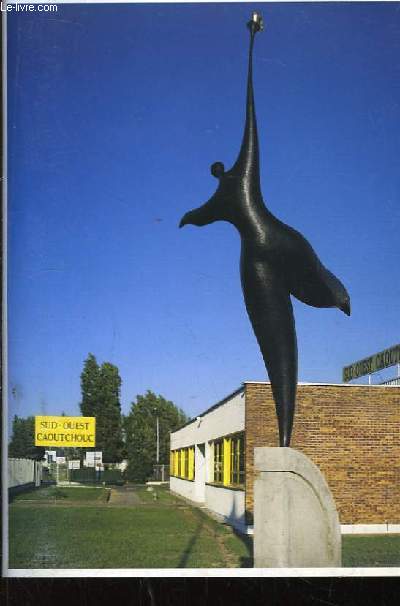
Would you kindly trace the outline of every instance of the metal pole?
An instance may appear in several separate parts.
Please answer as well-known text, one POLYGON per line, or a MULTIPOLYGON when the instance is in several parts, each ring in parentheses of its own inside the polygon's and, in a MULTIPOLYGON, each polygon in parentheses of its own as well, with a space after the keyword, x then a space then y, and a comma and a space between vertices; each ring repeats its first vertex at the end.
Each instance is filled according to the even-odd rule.
POLYGON ((159 463, 159 418, 157 415, 156 419, 157 437, 157 448, 156 459, 158 465, 159 463))

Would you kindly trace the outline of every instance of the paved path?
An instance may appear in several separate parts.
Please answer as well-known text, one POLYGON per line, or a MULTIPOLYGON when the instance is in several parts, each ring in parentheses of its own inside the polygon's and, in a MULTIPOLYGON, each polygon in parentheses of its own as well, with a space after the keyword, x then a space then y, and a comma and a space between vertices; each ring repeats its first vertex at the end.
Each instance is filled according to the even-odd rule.
POLYGON ((112 487, 110 497, 107 505, 114 506, 122 506, 126 507, 140 505, 141 501, 139 497, 135 492, 135 490, 133 487, 125 486, 119 487, 112 487))

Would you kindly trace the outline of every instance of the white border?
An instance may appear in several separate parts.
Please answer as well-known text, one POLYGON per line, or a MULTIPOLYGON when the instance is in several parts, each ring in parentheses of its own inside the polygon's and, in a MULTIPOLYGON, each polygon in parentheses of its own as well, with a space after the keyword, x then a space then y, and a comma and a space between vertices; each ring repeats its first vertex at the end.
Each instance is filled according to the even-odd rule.
MULTIPOLYGON (((7 116, 7 28, 5 15, 2 19, 3 47, 3 127, 3 214, 3 312, 2 323, 3 337, 2 372, 3 394, 2 461, 2 514, 3 518, 2 545, 3 560, 2 571, 4 577, 13 578, 72 578, 91 577, 100 578, 137 577, 169 577, 192 578, 249 577, 253 578, 284 577, 395 577, 400 576, 400 568, 275 568, 269 569, 255 568, 175 569, 8 569, 8 489, 3 490, 8 486, 7 467, 8 422, 7 409, 8 394, 7 389, 7 261, 7 116)), ((7 4, 148 4, 148 0, 137 0, 133 3, 129 0, 57 0, 53 2, 46 0, 30 0, 24 2, 6 2, 7 4)), ((197 0, 189 2, 185 0, 160 0, 150 4, 177 3, 217 3, 221 0, 197 0)), ((299 385, 333 385, 349 387, 395 387, 397 386, 318 383, 299 383, 299 385)), ((255 0, 257 4, 267 4, 271 2, 315 2, 315 0, 270 0, 263 2, 255 0)), ((247 0, 229 0, 225 3, 240 3, 245 4, 247 0)), ((267 381, 246 381, 243 383, 267 384, 267 381)), ((318 2, 343 2, 343 0, 318 0, 318 2)), ((349 0, 353 2, 376 2, 376 0, 349 0)), ((400 4, 399 0, 380 0, 387 2, 396 2, 400 4)))
POLYGON ((10 569, 6 576, 11 578, 20 577, 50 578, 81 577, 100 577, 105 578, 128 577, 184 577, 188 578, 243 577, 261 578, 270 577, 373 577, 386 576, 395 577, 399 575, 399 568, 393 568, 273 568, 269 569, 263 568, 217 568, 213 569, 10 569))
MULTIPOLYGON (((203 4, 201 3, 216 4, 220 3, 229 4, 249 4, 249 11, 251 11, 251 2, 248 0, 154 0, 153 2, 148 0, 53 0, 4 0, 3 5, 8 4, 12 5, 21 4, 90 4, 180 4, 203 4)), ((398 3, 400 0, 254 0, 254 4, 287 3, 342 3, 347 2, 356 3, 374 3, 385 2, 398 3)))
POLYGON ((3 289, 2 312, 2 406, 2 435, 1 456, 2 464, 1 473, 2 499, 2 550, 3 558, 2 565, 3 575, 8 564, 8 469, 7 465, 8 455, 8 368, 7 305, 8 296, 7 279, 7 227, 8 223, 7 204, 7 129, 8 125, 7 114, 7 26, 6 15, 1 14, 2 42, 2 61, 1 70, 3 86, 2 93, 2 124, 3 128, 2 135, 2 148, 3 152, 2 171, 2 210, 3 214, 2 237, 2 285, 3 289))

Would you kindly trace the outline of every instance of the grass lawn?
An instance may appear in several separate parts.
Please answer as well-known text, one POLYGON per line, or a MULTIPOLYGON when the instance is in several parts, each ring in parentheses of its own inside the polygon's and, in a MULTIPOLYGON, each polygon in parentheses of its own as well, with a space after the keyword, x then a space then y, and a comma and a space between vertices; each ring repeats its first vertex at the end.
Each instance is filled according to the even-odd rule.
MULTIPOLYGON (((201 510, 191 506, 165 488, 155 487, 149 491, 145 486, 128 486, 127 494, 134 492, 136 498, 113 507, 113 498, 108 500, 109 490, 104 488, 76 487, 52 487, 42 489, 19 495, 10 506, 9 531, 10 568, 235 568, 252 566, 252 548, 251 539, 237 536, 230 528, 215 521, 201 510)), ((343 567, 400 567, 400 535, 380 535, 358 536, 345 535, 342 540, 343 567)))
POLYGON ((400 567, 400 535, 381 535, 355 536, 345 535, 342 539, 342 552, 343 566, 348 567, 400 567))
POLYGON ((66 487, 48 486, 50 487, 43 488, 20 494, 14 497, 13 502, 30 502, 35 501, 40 502, 51 501, 49 502, 72 503, 80 502, 103 503, 107 501, 109 494, 109 490, 102 487, 66 487))
MULTIPOLYGON (((234 534, 231 529, 216 522, 199 509, 191 507, 165 490, 157 488, 154 492, 135 488, 140 499, 138 505, 129 507, 113 507, 108 504, 83 508, 77 500, 74 504, 69 493, 70 506, 57 505, 16 500, 10 507, 9 536, 10 568, 201 568, 250 566, 251 562, 248 545, 234 534)), ((62 492, 74 491, 73 496, 79 499, 78 492, 92 489, 76 488, 62 488, 62 492)))

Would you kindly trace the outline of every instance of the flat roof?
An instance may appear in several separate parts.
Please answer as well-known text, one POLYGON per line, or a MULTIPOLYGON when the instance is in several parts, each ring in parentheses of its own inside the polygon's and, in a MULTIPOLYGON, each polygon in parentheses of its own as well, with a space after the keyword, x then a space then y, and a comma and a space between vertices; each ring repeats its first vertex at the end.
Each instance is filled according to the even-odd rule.
MULTIPOLYGON (((312 382, 298 382, 298 385, 308 385, 325 386, 348 387, 362 387, 373 388, 380 387, 378 388, 387 387, 399 387, 399 385, 377 384, 356 384, 347 382, 345 383, 334 383, 312 382)), ((244 381, 243 383, 244 385, 249 384, 262 384, 269 385, 271 381, 244 381)))
MULTIPOLYGON (((244 391, 245 385, 248 384, 270 385, 270 381, 243 381, 241 386, 229 394, 227 396, 210 407, 203 412, 188 421, 178 429, 171 433, 175 433, 194 422, 195 422, 197 417, 203 417, 224 404, 233 397, 244 391)), ((326 386, 344 387, 373 388, 400 388, 400 385, 371 384, 355 384, 347 382, 348 383, 333 383, 311 382, 298 382, 299 386, 305 385, 326 386)))
POLYGON ((241 386, 229 394, 224 398, 213 405, 200 414, 195 417, 191 419, 183 425, 178 429, 170 433, 174 433, 194 422, 195 422, 197 417, 205 416, 207 414, 211 412, 224 404, 233 397, 244 391, 244 382, 241 386))

